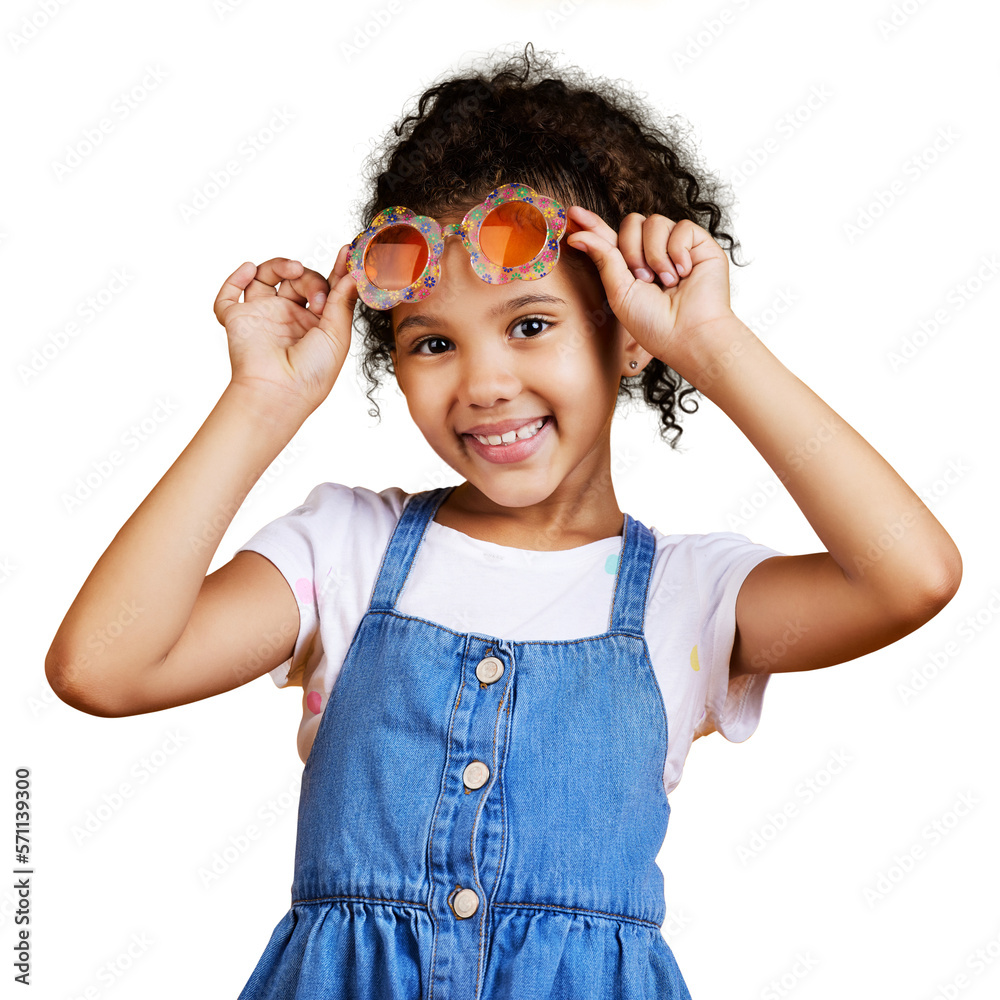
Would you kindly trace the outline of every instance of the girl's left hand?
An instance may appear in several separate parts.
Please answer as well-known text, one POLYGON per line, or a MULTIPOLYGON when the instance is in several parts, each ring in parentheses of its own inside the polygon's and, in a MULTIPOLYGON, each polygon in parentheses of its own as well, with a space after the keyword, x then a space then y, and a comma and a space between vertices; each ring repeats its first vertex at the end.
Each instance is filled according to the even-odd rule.
POLYGON ((636 212, 625 216, 618 234, 598 215, 578 205, 567 210, 572 224, 566 244, 586 253, 599 270, 610 307, 626 329, 643 348, 672 368, 672 359, 680 359, 700 327, 734 317, 731 309, 727 255, 707 231, 688 219, 675 222, 661 215, 644 216, 636 212), (641 277, 644 267, 651 278, 641 277))

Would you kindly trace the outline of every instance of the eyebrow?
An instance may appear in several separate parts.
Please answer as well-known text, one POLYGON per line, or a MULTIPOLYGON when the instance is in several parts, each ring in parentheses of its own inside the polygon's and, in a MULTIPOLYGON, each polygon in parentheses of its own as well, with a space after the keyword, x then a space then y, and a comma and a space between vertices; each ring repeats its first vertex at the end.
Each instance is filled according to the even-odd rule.
MULTIPOLYGON (((528 306, 538 304, 560 305, 564 306, 568 304, 562 299, 555 296, 543 293, 528 293, 499 303, 492 308, 487 316, 491 319, 495 319, 528 306)), ((431 327, 441 322, 437 318, 423 314, 413 314, 406 317, 400 322, 395 331, 395 335, 398 340, 403 332, 412 327, 414 329, 431 327)))

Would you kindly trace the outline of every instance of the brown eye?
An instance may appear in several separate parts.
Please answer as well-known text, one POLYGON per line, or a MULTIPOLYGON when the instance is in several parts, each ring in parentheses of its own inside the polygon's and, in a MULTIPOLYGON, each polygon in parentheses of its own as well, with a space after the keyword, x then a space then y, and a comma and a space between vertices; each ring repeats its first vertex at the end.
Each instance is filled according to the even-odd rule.
POLYGON ((530 339, 544 332, 544 328, 552 325, 550 321, 545 320, 539 317, 529 317, 518 321, 512 329, 517 330, 524 327, 532 326, 535 328, 525 331, 528 336, 515 339, 530 339))
POLYGON ((439 337, 427 337, 417 342, 412 348, 411 353, 418 354, 437 354, 446 353, 450 343, 447 339, 439 337), (431 345, 427 351, 423 350, 425 345, 431 345))

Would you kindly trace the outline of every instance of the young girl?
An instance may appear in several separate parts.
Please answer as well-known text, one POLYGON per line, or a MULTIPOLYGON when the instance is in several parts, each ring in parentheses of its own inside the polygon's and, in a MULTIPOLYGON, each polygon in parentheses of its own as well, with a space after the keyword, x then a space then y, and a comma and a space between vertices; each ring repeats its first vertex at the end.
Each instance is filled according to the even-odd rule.
POLYGON ((961 576, 961 558, 948 534, 877 452, 773 356, 731 310, 724 214, 690 153, 626 91, 554 69, 527 47, 522 59, 430 88, 385 151, 358 237, 341 249, 328 279, 290 258, 243 264, 223 283, 214 308, 228 335, 233 379, 193 440, 113 540, 67 613, 45 662, 50 683, 66 702, 94 715, 121 716, 165 709, 227 691, 265 672, 305 690, 299 749, 304 762, 291 907, 276 926, 241 998, 682 998, 690 995, 662 931, 665 887, 656 860, 667 828, 669 800, 692 740, 714 730, 737 742, 754 732, 769 674, 830 666, 883 647, 921 626, 951 599, 961 576), (680 433, 677 408, 697 389, 731 418, 773 468, 827 549, 790 557, 731 533, 662 535, 619 509, 612 480, 611 424, 618 400, 639 391, 672 446, 680 433), (263 528, 218 571, 205 575, 223 532, 254 483, 331 390, 347 356, 356 306, 365 335, 364 372, 392 371, 421 434, 456 474, 457 485, 413 494, 322 483, 301 506, 263 528), (101 657, 84 656, 85 640, 127 598, 146 610, 101 657))

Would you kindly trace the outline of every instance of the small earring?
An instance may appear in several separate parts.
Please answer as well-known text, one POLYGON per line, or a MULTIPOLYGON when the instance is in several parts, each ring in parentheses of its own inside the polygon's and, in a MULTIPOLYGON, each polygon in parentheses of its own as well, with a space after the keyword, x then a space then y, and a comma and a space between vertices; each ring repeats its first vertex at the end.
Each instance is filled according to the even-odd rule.
POLYGON ((633 360, 629 362, 630 366, 630 367, 634 369, 638 366, 637 361, 633 360))

